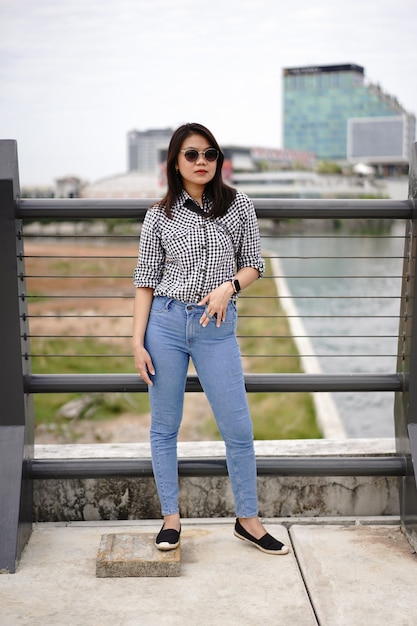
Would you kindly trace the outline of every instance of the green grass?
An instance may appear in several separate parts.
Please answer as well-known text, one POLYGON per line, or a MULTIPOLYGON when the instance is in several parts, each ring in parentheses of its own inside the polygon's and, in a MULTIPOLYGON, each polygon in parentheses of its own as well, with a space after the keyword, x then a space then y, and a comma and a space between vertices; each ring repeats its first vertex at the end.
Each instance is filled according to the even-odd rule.
MULTIPOLYGON (((57 339, 47 339, 32 339, 32 353, 40 355, 32 357, 32 369, 34 374, 55 374, 59 373, 78 374, 91 374, 134 373, 133 357, 115 354, 121 348, 90 338, 84 338, 79 340, 57 339), (78 356, 90 354, 98 356, 78 356)), ((79 418, 87 417, 94 420, 109 419, 128 411, 140 414, 149 412, 149 401, 147 393, 90 393, 84 410, 80 413, 79 418)), ((60 411, 62 406, 81 398, 83 394, 77 393, 69 394, 35 394, 34 399, 36 423, 55 423, 60 421, 60 411)))

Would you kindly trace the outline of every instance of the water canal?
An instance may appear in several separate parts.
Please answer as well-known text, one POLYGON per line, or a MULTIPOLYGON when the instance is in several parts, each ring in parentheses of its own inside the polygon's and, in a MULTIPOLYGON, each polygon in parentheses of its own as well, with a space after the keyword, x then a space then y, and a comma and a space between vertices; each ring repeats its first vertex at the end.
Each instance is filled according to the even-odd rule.
MULTIPOLYGON (((396 361, 405 223, 399 221, 393 223, 390 231, 382 235, 354 234, 347 232, 287 234, 279 237, 271 236, 264 237, 262 242, 265 256, 278 256, 292 298, 304 325, 323 373, 345 374, 354 373, 392 373, 396 371, 396 361)), ((348 437, 390 437, 394 435, 393 403, 395 395, 391 392, 343 392, 332 394, 348 437)))

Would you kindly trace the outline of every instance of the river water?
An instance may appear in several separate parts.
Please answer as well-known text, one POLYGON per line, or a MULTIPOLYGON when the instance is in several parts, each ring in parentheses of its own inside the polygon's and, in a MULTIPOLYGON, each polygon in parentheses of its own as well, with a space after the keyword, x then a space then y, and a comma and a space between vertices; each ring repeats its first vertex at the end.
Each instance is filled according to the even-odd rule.
MULTIPOLYGON (((323 373, 341 374, 358 373, 395 373, 396 365, 405 223, 401 221, 394 223, 390 232, 381 237, 373 235, 354 235, 343 232, 308 235, 304 234, 276 237, 263 237, 262 243, 265 256, 278 256, 292 298, 304 325, 323 373)), ((348 437, 394 437, 394 392, 340 392, 332 394, 348 437)))

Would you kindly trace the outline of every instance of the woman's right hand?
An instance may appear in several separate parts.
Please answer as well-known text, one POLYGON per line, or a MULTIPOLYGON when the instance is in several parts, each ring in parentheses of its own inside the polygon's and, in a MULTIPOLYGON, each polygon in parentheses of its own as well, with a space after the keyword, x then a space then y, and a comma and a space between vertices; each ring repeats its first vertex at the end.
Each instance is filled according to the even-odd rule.
POLYGON ((148 352, 142 345, 138 347, 134 347, 134 357, 135 367, 138 373, 142 380, 150 386, 154 385, 149 375, 155 375, 155 372, 151 357, 148 352))

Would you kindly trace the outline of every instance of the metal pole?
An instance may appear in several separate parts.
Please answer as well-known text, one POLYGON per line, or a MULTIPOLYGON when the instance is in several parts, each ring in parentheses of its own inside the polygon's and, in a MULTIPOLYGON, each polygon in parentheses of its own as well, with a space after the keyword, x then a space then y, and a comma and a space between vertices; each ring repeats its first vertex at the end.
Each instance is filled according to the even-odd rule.
MULTIPOLYGON (((326 374, 245 374, 245 384, 247 392, 327 392, 362 391, 366 392, 379 391, 401 391, 407 389, 409 377, 396 374, 352 374, 348 375, 326 374)), ((26 393, 65 393, 80 392, 84 393, 97 392, 113 392, 146 393, 148 389, 146 384, 135 374, 39 374, 25 377, 24 382, 26 393)), ((189 374, 187 378, 186 387, 186 392, 202 392, 202 388, 197 375, 189 374)))
POLYGON ((406 458, 408 470, 405 476, 400 479, 400 510, 402 522, 411 544, 417 550, 417 490, 416 486, 417 464, 417 327, 414 327, 414 321, 417 317, 417 277, 416 273, 417 231, 416 203, 417 199, 417 142, 412 144, 409 183, 409 199, 414 204, 413 216, 408 220, 405 244, 399 337, 397 372, 409 380, 408 391, 406 387, 401 391, 397 392, 395 398, 395 419, 396 449, 398 454, 406 458))
MULTIPOLYGON (((257 462, 257 474, 270 476, 274 475, 283 476, 404 476, 407 471, 406 460, 399 456, 354 457, 350 456, 308 457, 258 457, 257 462)), ((153 476, 151 460, 138 458, 134 459, 73 459, 52 459, 34 460, 29 471, 33 478, 39 480, 54 480, 98 478, 141 478, 153 476)), ((179 475, 195 477, 200 476, 227 476, 226 458, 190 458, 178 460, 179 475)))
POLYGON ((30 362, 22 362, 21 330, 20 321, 23 316, 27 319, 24 295, 25 282, 17 277, 24 276, 23 259, 23 240, 20 220, 15 221, 15 211, 19 190, 17 146, 15 141, 3 140, 0 144, 0 248, 2 257, 0 267, 2 298, 0 310, 0 344, 2 348, 2 357, 0 361, 0 559, 0 571, 14 573, 23 549, 30 537, 32 526, 32 516, 33 482, 27 471, 33 456, 34 444, 32 397, 24 392, 24 376, 30 375, 30 362))
MULTIPOLYGON (((275 198, 267 199, 255 198, 253 201, 258 218, 275 219, 287 218, 300 219, 328 219, 332 218, 347 219, 379 219, 383 218, 404 219, 411 217, 413 210, 413 203, 408 200, 389 200, 379 199, 372 200, 344 199, 299 199, 275 198)), ((17 208, 17 216, 23 219, 31 218, 36 219, 47 218, 56 220, 63 219, 85 219, 126 218, 143 219, 147 208, 156 201, 152 199, 124 199, 121 203, 119 199, 90 199, 77 198, 73 199, 22 199, 17 208)))

